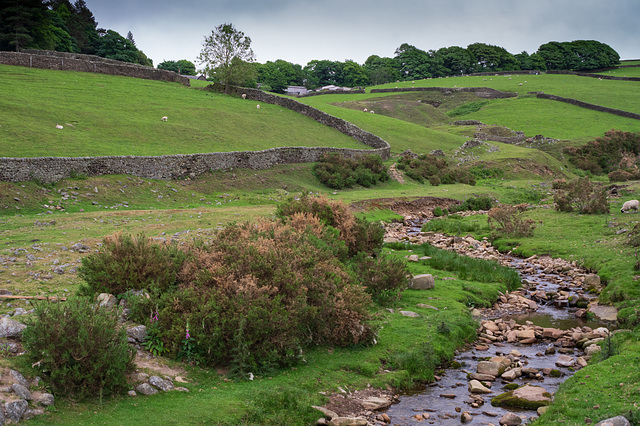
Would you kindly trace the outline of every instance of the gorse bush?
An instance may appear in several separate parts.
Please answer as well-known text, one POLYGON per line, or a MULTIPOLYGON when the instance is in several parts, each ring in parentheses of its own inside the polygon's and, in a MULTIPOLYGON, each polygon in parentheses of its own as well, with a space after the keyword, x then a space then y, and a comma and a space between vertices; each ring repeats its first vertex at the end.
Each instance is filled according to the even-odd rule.
POLYGON ((381 305, 385 305, 390 304, 400 299, 402 292, 407 288, 409 271, 405 261, 391 256, 381 256, 374 258, 360 254, 353 259, 350 264, 350 268, 355 275, 358 283, 363 286, 375 302, 381 305))
POLYGON ((228 361, 236 371, 254 372, 297 362, 303 348, 313 344, 347 345, 370 342, 374 332, 367 326, 370 298, 362 287, 353 283, 347 269, 334 255, 333 248, 343 246, 335 231, 325 226, 316 218, 307 214, 296 214, 288 224, 264 221, 229 226, 218 234, 216 239, 205 247, 194 247, 180 274, 178 288, 175 293, 162 296, 159 303, 159 323, 174 352, 183 339, 187 320, 191 325, 190 334, 203 349, 201 356, 207 365, 228 361))
POLYGON ((450 211, 453 213, 463 211, 470 211, 489 210, 494 206, 494 201, 492 197, 488 196, 480 196, 478 197, 471 197, 466 199, 459 205, 455 205, 450 207, 450 211))
POLYGON ((230 366, 230 371, 237 377, 298 363, 307 347, 324 344, 336 346, 367 344, 374 339, 374 331, 369 324, 372 298, 380 302, 395 299, 406 285, 406 270, 403 262, 378 256, 383 240, 383 227, 355 217, 344 204, 319 197, 308 196, 286 201, 277 207, 277 220, 263 220, 230 225, 219 231, 209 242, 193 241, 182 246, 159 244, 144 238, 119 235, 106 239, 101 252, 87 256, 83 276, 92 281, 83 288, 86 293, 108 292, 121 294, 127 301, 133 319, 149 326, 148 349, 158 353, 165 352, 190 362, 210 366, 222 363, 230 366), (136 297, 130 288, 148 288, 151 297, 136 297), (118 276, 111 282, 106 279, 107 272, 118 276), (151 269, 144 269, 146 262, 157 262, 151 269), (129 271, 133 279, 127 280, 124 271, 129 271), (143 271, 131 271, 135 265, 143 271))
POLYGON ((179 250, 177 246, 172 244, 153 244, 149 238, 141 234, 136 236, 124 234, 116 234, 103 239, 103 243, 98 253, 92 254, 83 258, 81 266, 78 270, 78 275, 85 281, 86 285, 81 291, 86 295, 91 295, 104 292, 118 295, 134 289, 145 289, 155 292, 163 292, 175 284, 176 277, 185 257, 185 253, 179 250))
POLYGON ((585 177, 566 182, 558 181, 553 184, 556 191, 554 195, 554 201, 556 205, 556 210, 566 212, 577 212, 581 214, 604 214, 609 213, 609 204, 605 189, 600 185, 594 183, 587 178, 585 177))
POLYGON ((384 235, 384 229, 378 223, 370 223, 363 219, 355 217, 341 201, 333 201, 323 196, 315 196, 305 195, 299 198, 291 198, 277 206, 275 216, 285 221, 296 213, 308 213, 316 217, 324 224, 338 230, 340 239, 344 241, 348 249, 348 255, 352 256, 359 252, 374 254, 378 252, 382 246, 384 235))
POLYGON ((59 395, 83 398, 113 394, 127 388, 126 374, 133 371, 135 351, 128 345, 125 329, 119 325, 117 311, 99 307, 86 298, 76 298, 63 303, 43 302, 35 304, 35 312, 23 334, 23 343, 28 358, 41 373, 52 390, 59 395))
POLYGON ((320 181, 327 186, 337 189, 349 188, 358 185, 366 187, 370 187, 380 182, 386 182, 389 178, 388 173, 379 155, 365 155, 354 158, 347 158, 338 153, 327 153, 313 167, 314 172, 320 181))
POLYGON ((471 185, 475 185, 475 178, 468 170, 456 168, 450 168, 444 158, 432 155, 420 155, 416 157, 406 154, 398 160, 396 168, 403 171, 409 177, 421 183, 428 181, 433 186, 437 186, 441 184, 447 184, 462 183, 471 185))
POLYGON ((495 237, 521 237, 532 236, 536 225, 534 220, 529 219, 525 219, 521 216, 527 209, 528 205, 524 204, 518 205, 502 205, 491 209, 488 214, 488 225, 493 232, 495 237))

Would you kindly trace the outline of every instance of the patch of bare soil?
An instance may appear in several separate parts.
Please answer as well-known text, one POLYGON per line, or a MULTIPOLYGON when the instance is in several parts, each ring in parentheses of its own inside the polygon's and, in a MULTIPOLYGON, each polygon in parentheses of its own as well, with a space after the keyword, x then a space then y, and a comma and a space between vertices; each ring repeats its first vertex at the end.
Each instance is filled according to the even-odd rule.
POLYGON ((350 205, 351 210, 360 211, 374 209, 382 209, 387 208, 403 216, 421 217, 423 216, 428 217, 430 212, 436 207, 447 208, 453 205, 459 205, 460 201, 455 199, 434 197, 422 197, 416 198, 402 197, 400 198, 384 198, 360 201, 350 205))
POLYGON ((166 361, 161 358, 154 358, 150 355, 138 351, 134 360, 137 370, 144 370, 153 372, 154 375, 176 377, 182 377, 186 376, 186 372, 184 369, 177 367, 169 367, 166 363, 166 361))

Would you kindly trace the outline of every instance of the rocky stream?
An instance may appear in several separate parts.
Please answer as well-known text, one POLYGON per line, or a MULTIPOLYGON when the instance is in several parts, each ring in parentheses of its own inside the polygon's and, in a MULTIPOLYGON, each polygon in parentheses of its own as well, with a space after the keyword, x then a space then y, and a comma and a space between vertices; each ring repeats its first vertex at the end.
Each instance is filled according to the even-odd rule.
MULTIPOLYGON (((434 246, 468 256, 496 261, 503 265, 517 269, 522 277, 522 288, 502 295, 492 308, 473 309, 471 314, 479 320, 478 339, 466 348, 459 350, 449 367, 441 370, 435 381, 420 389, 390 398, 376 410, 372 407, 361 416, 362 424, 387 425, 403 425, 422 424, 449 425, 469 423, 479 425, 513 425, 524 424, 536 418, 550 404, 559 385, 577 370, 587 365, 592 355, 602 349, 597 343, 606 339, 616 328, 616 308, 598 305, 596 295, 601 286, 599 277, 581 268, 574 262, 542 256, 535 256, 525 259, 499 253, 487 240, 480 241, 470 237, 453 237, 437 233, 420 231, 425 216, 406 216, 404 223, 393 223, 386 227, 385 242, 429 243, 434 246), (503 402, 492 406, 492 401, 498 394, 503 402)), ((410 255, 407 260, 418 262, 424 261, 417 255, 410 255)), ((432 283, 437 286, 441 280, 434 276, 432 283)))

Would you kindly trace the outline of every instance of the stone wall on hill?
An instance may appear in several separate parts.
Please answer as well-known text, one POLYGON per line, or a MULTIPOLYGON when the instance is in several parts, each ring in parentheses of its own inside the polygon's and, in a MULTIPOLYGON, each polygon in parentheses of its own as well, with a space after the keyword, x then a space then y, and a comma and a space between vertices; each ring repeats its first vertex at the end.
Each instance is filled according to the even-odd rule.
POLYGON ((405 92, 438 91, 448 95, 456 92, 471 92, 480 98, 495 99, 517 97, 517 93, 511 92, 503 92, 487 87, 466 87, 456 88, 434 87, 413 87, 409 88, 398 88, 376 89, 371 89, 370 93, 384 93, 405 92))
POLYGON ((63 52, 36 50, 24 50, 20 52, 0 51, 0 64, 47 69, 98 73, 172 82, 176 82, 190 86, 189 79, 172 71, 162 70, 151 67, 108 59, 97 56, 63 52))
MULTIPOLYGON (((246 98, 264 103, 275 104, 292 110, 333 128, 374 149, 353 149, 322 147, 288 147, 274 148, 261 151, 222 152, 181 155, 149 156, 61 157, 17 158, 0 158, 0 181, 18 182, 32 180, 43 182, 54 182, 75 174, 94 176, 114 174, 128 174, 143 178, 164 179, 176 179, 194 177, 213 170, 240 168, 253 169, 265 169, 281 164, 317 162, 326 153, 337 152, 349 158, 364 155, 376 154, 387 160, 390 155, 390 146, 386 141, 346 121, 330 115, 292 99, 277 96, 253 89, 232 88, 232 95, 240 96, 244 93, 246 98)), ((211 85, 211 90, 222 90, 221 85, 211 85)))
POLYGON ((585 108, 601 112, 605 112, 629 118, 640 120, 640 114, 630 112, 601 106, 587 103, 577 100, 569 98, 566 98, 554 95, 546 94, 542 92, 537 92, 536 97, 538 98, 559 101, 585 108))

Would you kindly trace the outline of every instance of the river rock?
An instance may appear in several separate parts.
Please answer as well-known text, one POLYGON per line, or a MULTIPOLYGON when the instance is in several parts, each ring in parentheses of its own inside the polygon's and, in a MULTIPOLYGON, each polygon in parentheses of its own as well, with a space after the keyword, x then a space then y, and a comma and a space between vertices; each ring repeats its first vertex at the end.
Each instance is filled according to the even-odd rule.
POLYGON ((473 421, 473 418, 471 414, 467 412, 463 412, 461 415, 461 423, 465 424, 473 421))
POLYGON ((486 387, 480 382, 477 380, 471 380, 468 384, 468 389, 470 393, 478 394, 482 394, 491 393, 492 391, 486 387))
POLYGON ((516 426, 522 424, 522 420, 519 416, 514 413, 509 412, 502 416, 502 417, 499 421, 500 426, 501 425, 508 426, 516 426))
POLYGON ((512 381, 521 376, 522 372, 521 368, 514 368, 512 369, 504 372, 501 376, 503 379, 512 381))
POLYGON ((434 277, 430 274, 421 274, 413 277, 411 281, 411 288, 419 290, 426 290, 433 289, 435 285, 434 277))
POLYGON ((556 328, 543 328, 543 337, 545 338, 549 338, 554 340, 558 340, 564 336, 564 331, 556 328))
POLYGON ((365 419, 361 418, 339 417, 331 419, 328 423, 328 425, 333 426, 367 426, 369 422, 365 419))
POLYGON ((586 290, 593 289, 597 289, 601 284, 601 280, 599 276, 595 274, 591 274, 584 276, 583 283, 583 284, 586 290))
POLYGON ((571 356, 565 355, 560 355, 556 361, 555 363, 557 366, 564 367, 571 367, 575 365, 575 361, 571 356))
POLYGON ((551 395, 543 387, 528 385, 528 384, 522 387, 499 395, 493 398, 491 402, 493 406, 508 407, 514 407, 528 409, 536 409, 541 406, 551 405, 551 395))
POLYGON ((480 374, 487 374, 496 377, 500 376, 504 372, 506 368, 504 365, 499 362, 493 361, 480 361, 477 365, 477 372, 480 374))
POLYGON ((524 329, 526 330, 521 330, 517 331, 517 338, 522 341, 534 340, 534 342, 536 337, 535 335, 535 331, 532 329, 524 329))
POLYGON ((380 410, 388 407, 391 405, 391 401, 389 399, 381 397, 370 397, 361 401, 363 406, 367 409, 373 411, 380 410))
POLYGON ((598 319, 605 321, 617 321, 617 308, 613 306, 599 305, 596 303, 589 305, 588 311, 593 313, 598 319))
POLYGON ((497 377, 489 374, 471 373, 470 372, 469 377, 472 380, 477 380, 482 382, 487 381, 494 381, 497 377))
POLYGON ((331 419, 339 417, 335 412, 324 407, 318 406, 313 406, 311 407, 315 409, 321 411, 326 419, 331 420, 331 419))
POLYGON ((632 424, 623 416, 617 416, 615 417, 603 420, 597 423, 595 426, 629 426, 632 424))
POLYGON ((19 337, 22 333, 22 332, 26 327, 26 325, 12 319, 6 317, 0 318, 0 338, 13 337, 19 337))
POLYGON ((584 349, 586 355, 589 356, 590 356, 597 352, 601 351, 601 347, 596 344, 592 344, 590 345, 584 349))

